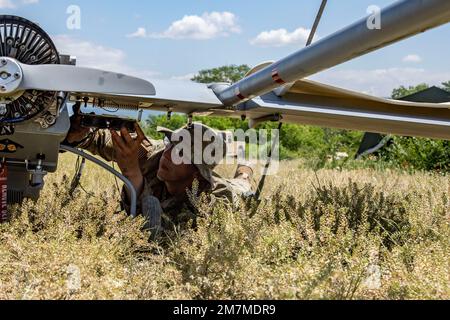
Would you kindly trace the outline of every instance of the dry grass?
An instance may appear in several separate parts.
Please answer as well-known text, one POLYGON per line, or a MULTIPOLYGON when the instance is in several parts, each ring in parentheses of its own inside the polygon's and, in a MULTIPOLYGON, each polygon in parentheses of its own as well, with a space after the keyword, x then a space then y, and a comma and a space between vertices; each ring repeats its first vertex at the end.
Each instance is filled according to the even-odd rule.
MULTIPOLYGON (((79 190, 74 201, 67 195, 68 179, 73 173, 74 158, 65 154, 58 174, 50 176, 40 201, 36 204, 29 202, 21 208, 12 208, 15 218, 11 223, 0 226, 0 299, 316 299, 450 299, 450 293, 450 242, 449 177, 423 173, 411 175, 393 171, 318 171, 299 170, 299 161, 282 163, 279 175, 267 179, 266 200, 260 207, 243 208, 234 212, 221 205, 211 208, 201 199, 197 202, 200 213, 196 229, 180 230, 159 244, 147 242, 148 234, 140 231, 142 219, 132 220, 117 212, 118 196, 114 180, 100 170, 89 166, 83 179, 83 186, 95 196, 89 196, 79 190)), ((224 173, 231 174, 233 168, 221 168, 224 173)))

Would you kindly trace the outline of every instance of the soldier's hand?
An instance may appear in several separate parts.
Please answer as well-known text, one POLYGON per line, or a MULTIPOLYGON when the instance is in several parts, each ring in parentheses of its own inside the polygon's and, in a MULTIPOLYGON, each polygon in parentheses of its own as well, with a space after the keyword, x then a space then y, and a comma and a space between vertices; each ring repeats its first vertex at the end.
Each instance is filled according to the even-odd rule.
POLYGON ((89 128, 85 128, 81 126, 81 117, 76 114, 72 116, 70 120, 71 124, 70 130, 67 136, 67 142, 71 144, 77 143, 83 141, 90 132, 91 131, 89 128))
POLYGON ((111 130, 111 134, 115 152, 115 159, 122 173, 132 182, 139 194, 142 190, 143 184, 143 178, 139 163, 139 150, 143 141, 145 140, 145 136, 138 124, 135 125, 137 136, 134 140, 126 128, 121 128, 120 134, 113 130, 111 130))

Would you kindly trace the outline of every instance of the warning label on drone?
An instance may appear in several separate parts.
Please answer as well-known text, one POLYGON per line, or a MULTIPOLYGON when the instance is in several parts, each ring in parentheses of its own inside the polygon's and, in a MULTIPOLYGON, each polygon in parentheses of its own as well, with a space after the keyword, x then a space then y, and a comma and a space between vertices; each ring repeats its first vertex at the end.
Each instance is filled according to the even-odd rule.
POLYGON ((6 163, 0 163, 0 223, 6 222, 8 218, 7 205, 7 168, 6 163))

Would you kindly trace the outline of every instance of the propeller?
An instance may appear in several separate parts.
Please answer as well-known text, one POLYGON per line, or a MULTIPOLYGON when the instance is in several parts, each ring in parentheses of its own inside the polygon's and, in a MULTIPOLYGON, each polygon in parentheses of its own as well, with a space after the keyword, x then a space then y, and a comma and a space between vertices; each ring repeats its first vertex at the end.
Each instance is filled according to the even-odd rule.
POLYGON ((116 73, 87 68, 82 68, 69 65, 61 65, 60 55, 48 34, 37 25, 32 22, 17 16, 0 15, 0 129, 5 126, 18 124, 41 117, 45 117, 47 113, 57 114, 60 101, 58 92, 66 92, 75 97, 93 96, 100 98, 107 96, 140 96, 155 95, 155 87, 148 81, 116 73))

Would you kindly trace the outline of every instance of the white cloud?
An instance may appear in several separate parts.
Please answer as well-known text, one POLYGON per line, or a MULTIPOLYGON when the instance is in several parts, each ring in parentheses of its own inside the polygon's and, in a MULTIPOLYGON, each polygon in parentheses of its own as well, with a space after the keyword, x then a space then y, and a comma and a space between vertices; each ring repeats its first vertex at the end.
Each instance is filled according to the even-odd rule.
POLYGON ((39 0, 0 0, 0 9, 13 9, 21 5, 24 5, 35 4, 39 3, 39 0))
MULTIPOLYGON (((299 44, 306 44, 306 43, 312 30, 301 27, 292 32, 289 32, 285 29, 280 29, 261 32, 258 36, 249 42, 253 45, 268 47, 280 47, 288 45, 299 44)), ((319 37, 315 36, 315 41, 319 37)))
POLYGON ((121 50, 104 46, 72 37, 68 35, 57 35, 59 36, 52 37, 58 50, 62 54, 69 54, 77 57, 77 66, 88 67, 121 73, 146 79, 150 79, 155 77, 157 73, 150 70, 143 70, 130 67, 127 63, 126 54, 121 50))
POLYGON ((419 55, 415 54, 409 54, 403 58, 403 62, 408 63, 418 63, 422 62, 422 58, 419 55))
POLYGON ((314 80, 332 85, 362 92, 382 97, 389 97, 393 89, 402 85, 406 86, 413 85, 417 85, 421 83, 427 83, 430 85, 439 85, 443 82, 450 80, 450 71, 436 72, 431 72, 424 69, 416 68, 390 68, 386 69, 362 70, 336 70, 330 69, 310 78, 314 80))
MULTIPOLYGON (((180 20, 173 22, 168 29, 161 33, 148 34, 144 28, 147 37, 154 38, 184 39, 205 40, 221 37, 226 37, 233 33, 239 33, 241 30, 237 22, 237 18, 233 13, 227 12, 210 12, 212 13, 205 12, 202 16, 194 15, 186 15, 180 20)), ((142 29, 139 35, 144 35, 143 30, 142 29)))
POLYGON ((139 27, 136 32, 132 33, 126 36, 129 38, 146 38, 147 36, 147 30, 145 28, 141 27, 139 27))

